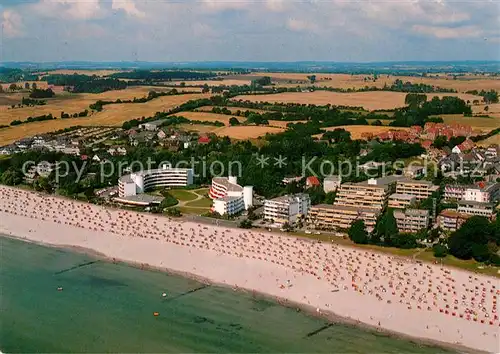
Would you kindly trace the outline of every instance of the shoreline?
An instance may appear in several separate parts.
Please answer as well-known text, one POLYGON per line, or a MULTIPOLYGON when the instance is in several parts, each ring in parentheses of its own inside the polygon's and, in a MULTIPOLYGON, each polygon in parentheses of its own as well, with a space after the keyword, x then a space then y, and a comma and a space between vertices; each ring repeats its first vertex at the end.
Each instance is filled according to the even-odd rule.
POLYGON ((486 351, 482 351, 456 344, 450 343, 407 335, 396 331, 391 331, 364 323, 350 318, 344 317, 330 311, 326 311, 318 313, 313 306, 307 305, 297 302, 291 301, 286 298, 276 297, 266 293, 255 291, 251 289, 236 287, 207 278, 199 276, 193 273, 176 271, 168 268, 163 268, 135 262, 128 260, 110 257, 94 249, 69 245, 58 245, 35 241, 14 235, 8 235, 0 233, 0 237, 3 237, 40 246, 45 247, 63 250, 71 253, 82 254, 108 263, 117 264, 121 263, 134 268, 146 271, 156 271, 164 273, 168 275, 193 280, 205 285, 213 286, 228 289, 240 293, 252 294, 254 296, 273 301, 281 306, 297 310, 313 317, 324 319, 331 324, 339 324, 356 328, 372 332, 391 338, 402 339, 418 345, 434 346, 457 351, 463 353, 489 353, 486 351))
POLYGON ((270 233, 216 226, 121 210, 113 210, 93 205, 6 187, 0 186, 0 231, 10 237, 51 247, 63 248, 109 260, 115 259, 138 267, 148 263, 147 269, 157 270, 211 284, 254 293, 289 307, 296 308, 316 316, 319 309, 323 318, 419 343, 434 345, 469 352, 498 352, 498 321, 487 322, 486 308, 496 308, 496 299, 500 292, 491 282, 498 284, 498 279, 464 271, 427 264, 418 264, 413 260, 372 251, 270 233), (467 306, 474 310, 474 319, 458 317, 467 306), (473 298, 479 286, 484 286, 483 299, 479 304, 473 298), (454 301, 457 315, 441 309, 454 301), (465 306, 457 300, 467 298, 465 306))

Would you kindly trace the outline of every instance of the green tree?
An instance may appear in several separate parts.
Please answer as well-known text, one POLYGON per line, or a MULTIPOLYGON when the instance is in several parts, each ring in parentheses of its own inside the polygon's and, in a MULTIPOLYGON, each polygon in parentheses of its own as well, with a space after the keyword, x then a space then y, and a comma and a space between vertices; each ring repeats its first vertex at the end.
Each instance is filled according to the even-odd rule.
POLYGON ((246 219, 242 220, 239 224, 240 229, 241 228, 248 229, 252 228, 253 224, 252 226, 252 221, 248 219, 246 219))
POLYGON ((450 253, 456 257, 462 259, 469 259, 476 256, 478 257, 477 261, 483 261, 485 249, 484 247, 493 237, 494 228, 489 223, 485 217, 477 216, 473 216, 466 221, 461 227, 460 229, 455 232, 449 237, 448 244, 450 253))
POLYGON ((23 176, 21 172, 17 169, 9 168, 8 170, 3 173, 2 174, 0 180, 3 184, 11 186, 17 185, 22 183, 23 176))
POLYGON ((240 125, 240 123, 238 119, 234 117, 231 117, 229 120, 229 125, 231 126, 235 126, 240 125))
POLYGON ((378 219, 375 229, 376 239, 383 240, 384 244, 389 246, 392 245, 392 239, 397 236, 399 232, 398 229, 396 220, 394 216, 392 208, 388 208, 386 212, 378 219))
POLYGON ((405 104, 409 106, 409 107, 413 109, 421 107, 427 100, 427 96, 424 94, 412 93, 408 93, 405 98, 405 104))
POLYGON ((435 244, 433 247, 433 249, 434 257, 441 258, 446 257, 447 253, 448 253, 448 249, 445 245, 439 244, 435 244))
POLYGON ((348 235, 349 237, 354 243, 359 244, 367 244, 369 239, 368 238, 368 233, 367 233, 364 221, 360 219, 359 219, 352 223, 348 231, 348 235))

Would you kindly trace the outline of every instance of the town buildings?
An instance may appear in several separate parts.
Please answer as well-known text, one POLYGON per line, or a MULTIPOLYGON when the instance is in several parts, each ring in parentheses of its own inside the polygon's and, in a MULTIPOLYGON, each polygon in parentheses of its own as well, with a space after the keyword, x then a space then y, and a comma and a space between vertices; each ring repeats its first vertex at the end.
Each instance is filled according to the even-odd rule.
POLYGON ((253 186, 247 186, 243 187, 237 184, 237 177, 233 176, 228 177, 214 177, 209 192, 209 196, 213 201, 212 211, 216 212, 221 215, 232 215, 237 214, 253 206, 253 186))
POLYGON ((308 194, 299 193, 299 194, 281 196, 273 199, 264 200, 264 219, 272 222, 276 225, 281 226, 285 224, 293 225, 303 217, 307 216, 311 203, 310 199, 308 194))

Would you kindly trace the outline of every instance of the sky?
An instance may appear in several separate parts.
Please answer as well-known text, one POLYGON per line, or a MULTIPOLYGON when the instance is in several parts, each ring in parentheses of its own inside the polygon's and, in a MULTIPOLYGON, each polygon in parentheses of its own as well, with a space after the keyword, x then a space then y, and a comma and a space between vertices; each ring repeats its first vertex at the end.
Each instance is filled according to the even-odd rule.
POLYGON ((152 61, 156 62, 217 61, 332 61, 348 62, 434 60, 500 60, 500 0, 494 0, 298 0, 41 0, 0 0, 1 41, 0 61, 32 61, 36 62, 69 61, 152 61))

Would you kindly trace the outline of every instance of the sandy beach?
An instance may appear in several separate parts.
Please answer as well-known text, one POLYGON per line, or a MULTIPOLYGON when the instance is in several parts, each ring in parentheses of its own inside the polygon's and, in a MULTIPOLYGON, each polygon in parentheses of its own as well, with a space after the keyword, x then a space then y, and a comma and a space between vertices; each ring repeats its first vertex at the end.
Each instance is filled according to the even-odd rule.
POLYGON ((413 261, 408 259, 326 243, 319 243, 281 235, 186 222, 154 215, 107 209, 98 206, 0 186, 0 233, 50 245, 90 249, 108 257, 194 275, 218 283, 286 299, 292 302, 315 308, 318 313, 330 313, 385 330, 432 341, 442 342, 488 352, 500 352, 500 323, 497 311, 497 301, 500 296, 500 281, 495 278, 413 261))

